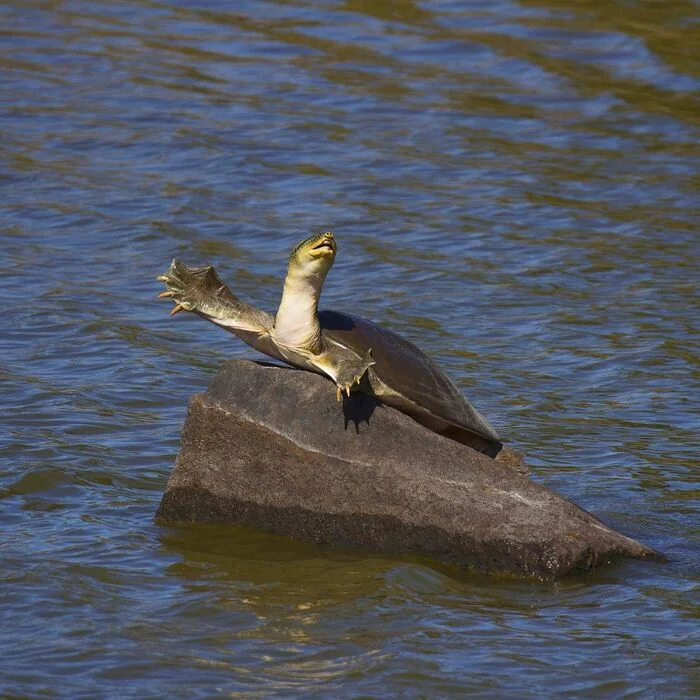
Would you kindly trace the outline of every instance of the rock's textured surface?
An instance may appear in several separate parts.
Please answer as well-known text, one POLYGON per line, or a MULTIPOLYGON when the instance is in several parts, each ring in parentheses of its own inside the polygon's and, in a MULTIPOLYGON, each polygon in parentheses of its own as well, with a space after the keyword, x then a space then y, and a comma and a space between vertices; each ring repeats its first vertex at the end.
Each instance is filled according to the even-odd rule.
POLYGON ((416 554, 486 572, 556 578, 623 557, 656 557, 654 551, 612 530, 574 504, 524 476, 467 447, 434 434, 405 415, 361 394, 337 404, 333 385, 323 377, 299 370, 243 361, 226 362, 205 393, 191 398, 179 455, 156 517, 163 522, 236 522, 318 542, 364 547, 387 552, 416 554))

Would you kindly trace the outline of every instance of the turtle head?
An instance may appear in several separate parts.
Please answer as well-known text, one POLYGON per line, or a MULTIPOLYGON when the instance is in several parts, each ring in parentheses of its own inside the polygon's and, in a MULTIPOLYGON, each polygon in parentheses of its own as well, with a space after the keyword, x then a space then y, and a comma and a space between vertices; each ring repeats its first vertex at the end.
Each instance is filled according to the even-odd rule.
POLYGON ((273 332, 273 342, 292 349, 296 348, 314 354, 321 352, 323 345, 322 334, 317 315, 318 302, 325 279, 334 261, 337 249, 334 235, 328 231, 310 237, 297 245, 291 254, 281 300, 276 316, 273 332))
POLYGON ((290 256, 289 263, 289 271, 302 276, 325 278, 334 261, 337 249, 336 241, 332 232, 324 232, 310 237, 297 245, 290 256))

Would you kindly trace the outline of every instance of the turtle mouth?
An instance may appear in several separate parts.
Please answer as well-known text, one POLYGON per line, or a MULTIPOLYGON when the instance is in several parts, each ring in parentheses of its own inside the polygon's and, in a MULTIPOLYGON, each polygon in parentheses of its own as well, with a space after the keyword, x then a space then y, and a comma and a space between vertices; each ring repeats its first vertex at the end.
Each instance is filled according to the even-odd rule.
POLYGON ((336 249, 336 245, 332 235, 326 235, 318 241, 311 249, 312 251, 317 252, 330 253, 334 253, 336 249))

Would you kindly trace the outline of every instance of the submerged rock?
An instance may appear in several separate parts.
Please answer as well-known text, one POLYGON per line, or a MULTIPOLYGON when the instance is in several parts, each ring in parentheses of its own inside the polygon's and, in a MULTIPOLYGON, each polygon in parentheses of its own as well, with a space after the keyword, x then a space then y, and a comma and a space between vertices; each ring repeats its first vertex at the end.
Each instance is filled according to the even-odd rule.
POLYGON ((156 516, 160 522, 179 523, 235 522, 315 542, 369 548, 383 552, 415 554, 484 572, 557 578, 624 557, 660 557, 654 551, 614 531, 571 502, 514 470, 468 447, 435 434, 402 413, 360 393, 337 404, 334 388, 324 377, 300 370, 246 361, 230 361, 223 366, 205 393, 192 396, 182 436, 182 447, 156 516))

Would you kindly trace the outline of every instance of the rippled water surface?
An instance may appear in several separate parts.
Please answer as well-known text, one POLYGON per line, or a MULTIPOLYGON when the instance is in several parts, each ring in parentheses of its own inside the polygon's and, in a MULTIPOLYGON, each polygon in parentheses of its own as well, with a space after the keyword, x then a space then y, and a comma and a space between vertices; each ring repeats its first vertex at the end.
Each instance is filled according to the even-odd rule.
POLYGON ((700 691, 698 416, 698 184, 698 4, 686 1, 616 3, 594 0, 444 2, 303 0, 298 2, 0 0, 0 255, 2 428, 0 432, 0 694, 4 696, 125 697, 543 697, 691 697, 700 691), (170 319, 154 279, 176 254, 191 263, 212 263, 240 295, 274 311, 289 249, 309 231, 334 229, 341 248, 324 293, 324 306, 356 311, 406 335, 439 359, 498 430, 528 455, 535 479, 563 493, 615 527, 669 554, 669 564, 632 562, 555 584, 481 578, 421 562, 317 547, 238 528, 160 528, 152 519, 175 457, 188 396, 203 389, 224 359, 255 354, 231 336, 185 313, 170 319))

